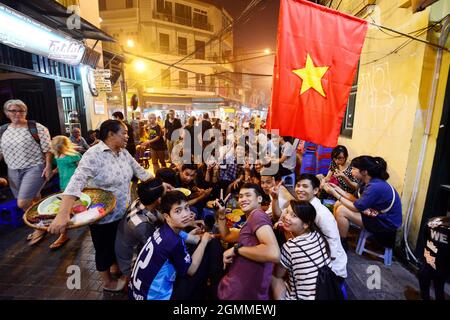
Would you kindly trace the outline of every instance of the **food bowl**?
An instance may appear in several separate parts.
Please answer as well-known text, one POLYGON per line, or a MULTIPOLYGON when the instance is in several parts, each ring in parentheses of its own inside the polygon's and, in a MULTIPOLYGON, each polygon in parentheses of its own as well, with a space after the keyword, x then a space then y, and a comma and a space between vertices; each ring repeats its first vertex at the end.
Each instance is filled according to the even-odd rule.
POLYGON ((191 191, 189 189, 183 188, 177 188, 175 189, 174 190, 174 191, 178 191, 182 192, 185 196, 187 196, 191 195, 191 191))
MULTIPOLYGON (((37 209, 39 215, 56 215, 58 212, 62 201, 62 197, 63 193, 59 193, 49 197, 40 203, 37 209)), ((82 193, 79 200, 77 200, 73 206, 74 208, 80 205, 82 205, 86 207, 86 209, 90 206, 91 202, 91 200, 90 196, 84 193, 82 193)))

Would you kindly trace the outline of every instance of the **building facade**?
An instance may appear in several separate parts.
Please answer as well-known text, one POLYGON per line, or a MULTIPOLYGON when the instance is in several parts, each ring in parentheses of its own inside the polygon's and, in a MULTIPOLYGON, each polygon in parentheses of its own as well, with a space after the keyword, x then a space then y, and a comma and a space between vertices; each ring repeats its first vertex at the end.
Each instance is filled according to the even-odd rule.
POLYGON ((234 70, 231 63, 233 52, 232 19, 224 9, 202 1, 190 0, 167 1, 163 0, 140 0, 128 1, 100 0, 101 28, 119 40, 116 44, 104 46, 104 49, 114 62, 118 56, 123 57, 122 76, 127 84, 120 86, 120 80, 116 84, 108 102, 112 109, 122 110, 125 99, 129 108, 128 112, 132 111, 129 104, 133 95, 138 97, 138 111, 144 116, 151 111, 163 117, 168 109, 182 110, 194 114, 210 110, 213 116, 217 114, 219 109, 239 102, 240 97, 235 80, 228 74, 234 70), (126 90, 126 99, 122 98, 126 90))
MULTIPOLYGON (((85 76, 86 70, 95 68, 101 64, 101 46, 94 48, 94 42, 114 40, 83 17, 82 11, 89 14, 84 16, 91 21, 99 22, 98 9, 95 3, 86 0, 74 1, 58 1, 40 0, 26 3, 5 0, 0 2, 1 27, 0 48, 0 105, 9 99, 22 99, 29 107, 28 118, 39 122, 48 127, 51 135, 67 134, 72 126, 79 126, 84 134, 88 129, 95 128, 98 122, 105 119, 105 115, 93 116, 95 100, 88 87, 88 82, 85 76)), ((1 123, 8 122, 4 116, 1 123)))
MULTIPOLYGON (((365 154, 380 156, 388 162, 389 182, 401 193, 403 209, 403 227, 399 239, 403 244, 407 243, 411 253, 420 258, 423 254, 425 224, 431 217, 449 215, 450 207, 449 199, 450 171, 449 144, 449 102, 448 86, 449 74, 449 52, 374 26, 370 23, 360 60, 358 72, 351 94, 339 143, 349 148, 350 158, 365 154)), ((428 6, 422 4, 426 1, 386 0, 372 0, 360 2, 345 1, 333 3, 332 7, 339 10, 418 38, 448 48, 448 29, 450 6, 449 1, 438 1, 428 6)))

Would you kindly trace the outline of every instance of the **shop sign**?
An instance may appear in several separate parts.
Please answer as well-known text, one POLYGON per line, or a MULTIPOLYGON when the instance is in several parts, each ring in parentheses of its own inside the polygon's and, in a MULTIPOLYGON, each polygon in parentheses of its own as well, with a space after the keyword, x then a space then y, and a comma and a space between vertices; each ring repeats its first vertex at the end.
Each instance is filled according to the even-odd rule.
POLYGON ((99 92, 96 85, 93 69, 87 66, 82 66, 86 68, 86 80, 90 91, 92 95, 92 96, 97 97, 99 96, 99 92))
POLYGON ((101 114, 101 115, 105 114, 105 106, 104 102, 99 100, 95 100, 94 105, 94 110, 95 114, 101 114))
POLYGON ((78 65, 82 59, 85 49, 83 43, 75 40, 58 32, 15 10, 0 4, 0 42, 6 45, 39 55, 40 55, 72 65, 78 65))
POLYGON ((95 78, 103 79, 110 78, 111 76, 111 70, 109 69, 96 69, 95 71, 94 69, 94 74, 95 78))
POLYGON ((93 71, 93 75, 95 80, 95 84, 98 91, 101 92, 106 92, 111 93, 112 91, 112 86, 111 82, 109 78, 111 77, 111 71, 108 69, 97 69, 93 71))
POLYGON ((192 102, 195 103, 217 103, 224 102, 224 99, 222 98, 192 98, 192 102))

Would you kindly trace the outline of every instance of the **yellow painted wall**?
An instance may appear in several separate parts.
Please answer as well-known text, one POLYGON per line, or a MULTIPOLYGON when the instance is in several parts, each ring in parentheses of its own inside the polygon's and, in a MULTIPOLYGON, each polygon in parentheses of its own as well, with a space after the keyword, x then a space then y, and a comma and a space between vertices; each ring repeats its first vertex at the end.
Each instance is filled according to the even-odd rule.
MULTIPOLYGON (((353 135, 351 139, 341 137, 338 142, 347 146, 351 157, 365 154, 381 156, 387 161, 390 181, 401 194, 404 218, 411 198, 425 125, 437 49, 414 40, 395 53, 390 53, 408 40, 404 37, 392 37, 398 35, 370 26, 361 56, 353 135)), ((405 33, 428 27, 430 19, 434 21, 448 13, 448 2, 442 1, 421 12, 413 14, 411 7, 399 8, 408 1, 379 0, 368 11, 369 15, 366 19, 405 33)), ((416 244, 423 212, 434 155, 438 130, 441 118, 450 61, 448 53, 444 53, 439 82, 437 98, 435 103, 431 130, 417 198, 413 215, 409 240, 414 250, 416 244)), ((354 1, 344 1, 338 10, 351 14, 358 12, 362 7, 355 8, 354 1)), ((430 31, 426 31, 417 36, 422 39, 438 43, 437 35, 430 31)))
MULTIPOLYGON (((412 217, 411 227, 408 239, 414 248, 417 242, 417 238, 421 224, 425 202, 429 185, 429 181, 433 164, 440 123, 442 115, 448 77, 450 61, 450 54, 444 51, 440 68, 436 99, 434 105, 431 102, 431 96, 432 82, 437 53, 437 49, 427 46, 423 67, 423 76, 419 94, 420 103, 414 125, 415 129, 412 139, 411 148, 409 156, 408 168, 405 179, 405 187, 403 195, 403 199, 409 202, 412 194, 419 156, 422 145, 427 116, 428 108, 433 108, 433 114, 430 134, 427 139, 427 144, 424 162, 417 196, 412 217)), ((439 43, 439 33, 431 32, 428 39, 434 43, 439 43)), ((442 10, 440 5, 438 5, 431 10, 442 10)), ((445 46, 449 46, 450 40, 445 46)))
MULTIPOLYGON (((415 117, 418 104, 418 93, 421 79, 425 45, 414 40, 396 53, 390 53, 408 40, 393 33, 386 34, 376 27, 370 25, 361 56, 353 134, 352 139, 340 138, 339 142, 347 146, 352 157, 364 154, 382 156, 388 162, 388 170, 391 176, 390 181, 398 191, 402 193, 415 117)), ((368 21, 374 20, 379 24, 407 33, 428 26, 429 10, 413 15, 410 9, 399 9, 396 1, 386 0, 378 1, 368 21)), ((426 33, 421 37, 425 39, 426 33)))

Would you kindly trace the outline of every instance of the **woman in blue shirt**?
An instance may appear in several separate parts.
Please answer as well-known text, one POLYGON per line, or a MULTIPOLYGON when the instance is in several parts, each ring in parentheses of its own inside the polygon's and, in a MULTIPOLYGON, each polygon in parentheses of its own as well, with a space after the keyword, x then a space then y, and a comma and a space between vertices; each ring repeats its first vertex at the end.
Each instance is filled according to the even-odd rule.
POLYGON ((335 185, 327 184, 323 187, 327 192, 337 198, 338 202, 335 205, 334 213, 337 221, 340 234, 344 247, 348 247, 346 241, 350 222, 362 227, 375 234, 395 234, 395 231, 401 226, 402 220, 402 209, 400 196, 394 188, 387 181, 390 175, 386 172, 387 166, 385 160, 380 157, 362 156, 353 159, 351 164, 353 177, 364 182, 358 192, 359 198, 355 200, 353 196, 335 185))

